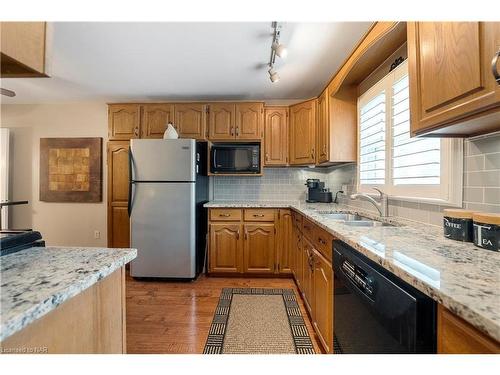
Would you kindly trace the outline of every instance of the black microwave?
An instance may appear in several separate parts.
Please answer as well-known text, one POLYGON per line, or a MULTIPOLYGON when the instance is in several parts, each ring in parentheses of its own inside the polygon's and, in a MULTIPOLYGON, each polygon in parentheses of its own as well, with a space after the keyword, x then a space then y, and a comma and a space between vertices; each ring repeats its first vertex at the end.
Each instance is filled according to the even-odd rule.
POLYGON ((212 145, 210 155, 210 172, 216 174, 260 174, 261 170, 260 157, 260 143, 221 143, 212 145))

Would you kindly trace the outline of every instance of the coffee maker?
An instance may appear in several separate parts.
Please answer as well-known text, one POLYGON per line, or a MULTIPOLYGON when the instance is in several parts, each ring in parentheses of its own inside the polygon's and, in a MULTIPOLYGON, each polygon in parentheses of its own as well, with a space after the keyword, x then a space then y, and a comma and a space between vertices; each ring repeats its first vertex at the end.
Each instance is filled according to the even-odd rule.
POLYGON ((329 189, 324 187, 324 182, 322 182, 318 179, 307 179, 305 184, 308 188, 308 192, 306 202, 311 203, 332 203, 332 194, 329 189))

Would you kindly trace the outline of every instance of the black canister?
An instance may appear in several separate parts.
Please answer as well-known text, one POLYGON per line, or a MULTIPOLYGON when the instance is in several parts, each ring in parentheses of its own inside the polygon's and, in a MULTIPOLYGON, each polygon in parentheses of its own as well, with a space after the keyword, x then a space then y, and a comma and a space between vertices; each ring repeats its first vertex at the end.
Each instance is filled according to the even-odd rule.
POLYGON ((444 237, 459 241, 468 242, 472 242, 474 237, 473 236, 473 211, 471 211, 460 209, 444 209, 443 212, 443 221, 444 237))
POLYGON ((479 247, 490 250, 496 251, 500 251, 500 214, 486 213, 476 213, 473 215, 474 237, 474 244, 479 247))

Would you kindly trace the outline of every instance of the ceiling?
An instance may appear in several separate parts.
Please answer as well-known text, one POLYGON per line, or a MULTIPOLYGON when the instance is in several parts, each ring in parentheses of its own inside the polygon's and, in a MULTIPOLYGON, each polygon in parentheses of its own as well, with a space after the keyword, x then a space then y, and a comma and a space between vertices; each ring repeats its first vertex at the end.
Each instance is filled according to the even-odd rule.
POLYGON ((272 84, 267 73, 272 38, 270 22, 207 23, 169 22, 158 23, 130 22, 55 22, 51 26, 50 78, 2 79, 1 87, 16 91, 17 96, 13 98, 1 97, 2 103, 46 103, 102 100, 107 102, 118 101, 191 100, 302 99, 316 96, 339 67, 370 26, 371 22, 296 23, 284 23, 280 41, 287 46, 288 54, 286 59, 277 58, 276 68, 281 78, 279 82, 272 84))

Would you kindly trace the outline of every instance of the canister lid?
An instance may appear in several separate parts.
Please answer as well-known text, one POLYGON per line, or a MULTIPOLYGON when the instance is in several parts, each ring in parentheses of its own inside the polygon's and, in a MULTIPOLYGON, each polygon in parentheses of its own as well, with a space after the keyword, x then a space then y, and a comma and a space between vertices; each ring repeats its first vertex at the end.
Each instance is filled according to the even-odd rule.
POLYGON ((473 217, 473 221, 481 223, 489 224, 500 225, 500 214, 496 213, 474 213, 473 217))
POLYGON ((458 218, 471 219, 473 218, 473 214, 474 212, 470 210, 458 209, 444 209, 443 211, 443 215, 447 217, 458 218))

